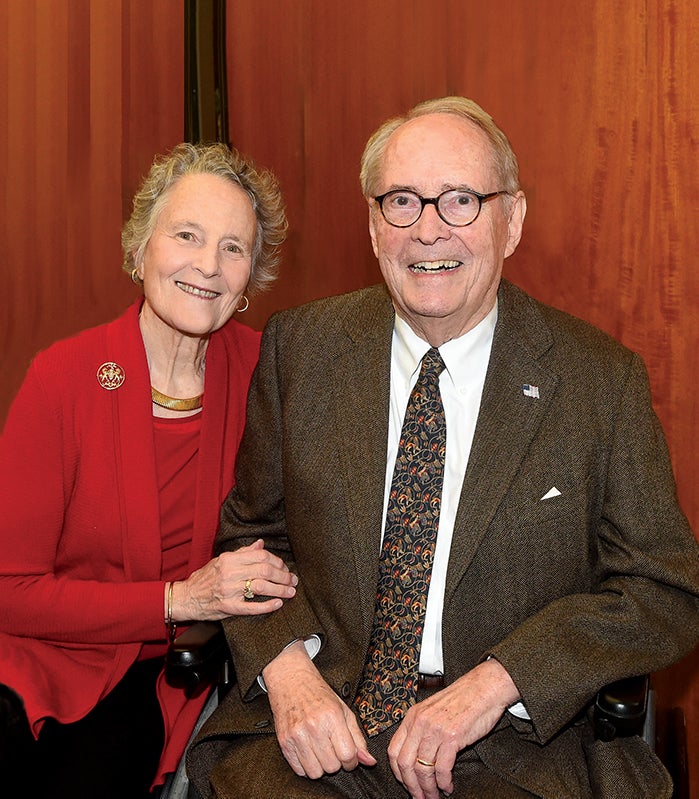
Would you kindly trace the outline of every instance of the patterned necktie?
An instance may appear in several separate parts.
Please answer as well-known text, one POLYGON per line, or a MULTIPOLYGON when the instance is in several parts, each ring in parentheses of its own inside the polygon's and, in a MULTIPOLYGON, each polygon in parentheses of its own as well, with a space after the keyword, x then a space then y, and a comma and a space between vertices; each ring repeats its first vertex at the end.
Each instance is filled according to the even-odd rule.
POLYGON ((367 657, 355 704, 367 734, 372 737, 400 720, 416 699, 419 655, 440 512, 446 442, 446 423, 438 383, 440 373, 445 367, 438 350, 432 347, 423 358, 421 372, 410 396, 403 423, 389 497, 385 530, 379 564, 379 576, 373 625, 367 657))

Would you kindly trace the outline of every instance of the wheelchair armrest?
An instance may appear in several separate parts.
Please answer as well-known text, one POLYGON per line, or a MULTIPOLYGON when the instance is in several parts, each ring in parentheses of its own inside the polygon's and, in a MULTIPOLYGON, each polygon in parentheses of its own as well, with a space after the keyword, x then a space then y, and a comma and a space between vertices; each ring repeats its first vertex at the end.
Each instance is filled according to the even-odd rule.
POLYGON ((599 691, 595 700, 593 713, 595 736, 599 740, 610 741, 617 737, 636 735, 642 735, 648 707, 649 681, 648 674, 637 677, 631 677, 609 684, 599 691))
POLYGON ((216 622, 197 622, 175 638, 168 648, 165 660, 165 676, 168 683, 176 687, 183 687, 189 696, 199 693, 205 686, 218 683, 220 690, 234 682, 234 678, 229 649, 221 625, 216 622))

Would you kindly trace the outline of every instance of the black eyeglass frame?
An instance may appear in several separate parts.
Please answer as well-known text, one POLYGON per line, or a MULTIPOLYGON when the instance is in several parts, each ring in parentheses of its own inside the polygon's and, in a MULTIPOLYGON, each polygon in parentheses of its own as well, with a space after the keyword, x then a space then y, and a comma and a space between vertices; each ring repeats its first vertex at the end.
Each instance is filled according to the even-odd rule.
POLYGON ((410 227, 419 221, 424 211, 425 205, 433 205, 438 215, 445 223, 451 227, 465 227, 474 223, 480 215, 483 203, 503 194, 510 194, 506 189, 488 193, 481 193, 471 189, 449 189, 432 198, 425 198, 413 191, 405 189, 393 189, 383 194, 374 197, 380 208, 385 221, 390 225, 399 228, 406 228, 410 227), (460 225, 452 223, 445 219, 440 210, 438 204, 440 200, 444 195, 454 191, 463 191, 476 197, 479 202, 477 213, 469 222, 460 225), (396 193, 404 193, 411 194, 418 198, 421 204, 420 212, 416 218, 408 224, 402 225, 392 222, 386 217, 383 207, 383 202, 387 196, 396 193))

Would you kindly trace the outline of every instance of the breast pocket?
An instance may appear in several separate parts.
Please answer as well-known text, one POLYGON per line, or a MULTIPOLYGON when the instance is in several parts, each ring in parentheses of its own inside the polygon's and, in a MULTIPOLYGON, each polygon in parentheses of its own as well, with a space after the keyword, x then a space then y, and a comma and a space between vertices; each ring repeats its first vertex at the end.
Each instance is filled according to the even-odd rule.
POLYGON ((560 488, 554 484, 547 488, 540 488, 528 489, 526 498, 521 493, 511 495, 502 508, 502 514, 508 524, 517 526, 540 525, 559 518, 579 518, 583 515, 587 515, 588 497, 587 491, 582 487, 572 487, 561 484, 560 488))

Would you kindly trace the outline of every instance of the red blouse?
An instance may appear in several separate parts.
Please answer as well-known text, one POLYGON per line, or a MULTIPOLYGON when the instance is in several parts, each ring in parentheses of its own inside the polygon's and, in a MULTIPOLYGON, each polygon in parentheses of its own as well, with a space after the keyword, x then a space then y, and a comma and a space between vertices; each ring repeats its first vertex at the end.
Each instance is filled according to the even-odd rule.
POLYGON ((156 471, 160 504, 161 536, 163 556, 160 576, 164 580, 181 580, 187 577, 194 521, 194 489, 197 484, 199 444, 202 413, 182 418, 153 418, 156 471))
MULTIPOLYGON (((193 493, 198 481, 199 457, 199 446, 203 411, 195 415, 179 418, 167 418, 153 417, 154 452, 160 510, 162 559, 160 578, 166 581, 185 580, 189 575, 189 565, 194 527, 194 504, 193 493)), ((145 643, 139 654, 139 660, 164 656, 168 646, 162 641, 145 643)))

